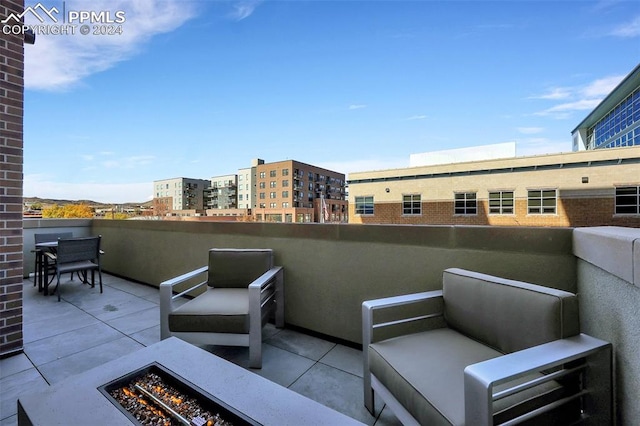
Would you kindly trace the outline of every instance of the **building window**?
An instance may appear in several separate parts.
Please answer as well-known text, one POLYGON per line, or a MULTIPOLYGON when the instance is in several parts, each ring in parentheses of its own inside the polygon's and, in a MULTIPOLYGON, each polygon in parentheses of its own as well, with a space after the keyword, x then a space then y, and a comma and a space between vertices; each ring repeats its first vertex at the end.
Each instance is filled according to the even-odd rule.
POLYGON ((374 215, 374 196, 359 196, 361 197, 355 196, 355 214, 364 215, 374 215))
POLYGON ((265 194, 266 193, 262 192, 259 194, 259 198, 261 199, 265 199, 265 194))
POLYGON ((283 202, 282 205, 283 208, 289 208, 289 202, 283 202))
POLYGON ((277 184, 276 181, 270 181, 270 186, 271 188, 275 188, 277 184))
POLYGON ((475 192, 466 192, 464 193, 454 193, 454 215, 477 215, 477 197, 475 192))
POLYGON ((270 198, 276 198, 276 192, 270 192, 270 198))
POLYGON ((266 206, 266 204, 264 203, 260 203, 259 206, 259 208, 265 208, 266 206))
POLYGON ((270 177, 276 177, 276 170, 271 170, 270 173, 270 177))
POLYGON ((276 208, 277 204, 278 203, 270 203, 270 208, 276 208))
POLYGON ((282 191, 282 197, 284 198, 288 198, 289 196, 289 191, 282 191))
POLYGON ((514 214, 514 191, 495 191, 493 192, 489 192, 489 214, 514 214))
POLYGON ((288 176, 289 174, 289 169, 283 169, 282 172, 282 176, 288 176))
POLYGON ((557 189, 552 189, 550 190, 528 190, 528 214, 556 214, 557 196, 557 189))
POLYGON ((403 215, 421 215, 421 195, 417 194, 418 195, 403 195, 403 215))
POLYGON ((640 215, 640 186, 632 186, 628 187, 616 187, 615 204, 615 214, 630 215, 640 215))
POLYGON ((243 199, 243 194, 239 194, 238 197, 239 201, 242 201, 243 199))
POLYGON ((264 189, 266 184, 264 183, 266 182, 260 182, 259 184, 259 188, 262 189, 264 189))
POLYGON ((264 178, 266 177, 266 173, 263 171, 264 172, 260 172, 259 176, 261 177, 259 178, 264 178))
POLYGON ((288 187, 289 185, 289 180, 282 180, 282 187, 288 187))

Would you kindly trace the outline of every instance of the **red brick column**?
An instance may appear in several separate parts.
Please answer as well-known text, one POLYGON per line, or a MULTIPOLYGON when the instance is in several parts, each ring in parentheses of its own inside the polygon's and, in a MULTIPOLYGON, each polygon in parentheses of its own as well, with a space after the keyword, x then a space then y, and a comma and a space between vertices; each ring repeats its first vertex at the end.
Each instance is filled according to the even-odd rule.
MULTIPOLYGON (((22 209, 23 185, 23 146, 24 70, 23 37, 1 33, 0 38, 0 357, 22 350, 23 342, 22 292, 23 270, 22 209)), ((0 4, 0 20, 12 13, 21 13, 24 9, 24 0, 2 0, 0 4)))

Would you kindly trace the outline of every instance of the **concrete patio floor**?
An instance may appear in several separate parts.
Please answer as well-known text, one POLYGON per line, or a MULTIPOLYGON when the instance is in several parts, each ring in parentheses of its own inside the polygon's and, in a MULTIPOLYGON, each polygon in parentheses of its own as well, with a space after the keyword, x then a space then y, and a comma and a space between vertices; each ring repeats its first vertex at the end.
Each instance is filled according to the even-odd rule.
MULTIPOLYGON (((23 314, 24 318, 24 353, 0 360, 0 426, 17 425, 16 400, 20 394, 38 392, 72 375, 78 374, 159 341, 159 290, 103 273, 104 293, 100 294, 97 286, 93 289, 77 280, 64 282, 61 286, 62 301, 58 302, 55 296, 46 297, 39 293, 31 280, 24 280, 23 314)), ((380 402, 376 406, 384 408, 374 417, 368 413, 362 403, 362 354, 359 350, 289 329, 277 329, 270 324, 266 326, 263 344, 263 369, 251 371, 333 409, 369 425, 388 426, 400 424, 391 411, 380 402)), ((202 346, 202 348, 247 369, 249 351, 245 348, 213 346, 202 346)))

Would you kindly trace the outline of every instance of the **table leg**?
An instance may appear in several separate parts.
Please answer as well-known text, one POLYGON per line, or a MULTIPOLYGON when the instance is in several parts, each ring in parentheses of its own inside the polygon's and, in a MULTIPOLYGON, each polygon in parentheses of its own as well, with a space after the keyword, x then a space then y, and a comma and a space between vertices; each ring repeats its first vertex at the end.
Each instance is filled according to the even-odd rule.
POLYGON ((48 272, 49 271, 48 258, 47 256, 44 256, 44 261, 43 274, 40 276, 44 275, 44 295, 47 296, 48 294, 49 281, 48 272))
POLYGON ((38 291, 41 292, 43 291, 43 260, 44 252, 41 250, 37 250, 36 255, 36 270, 34 271, 36 280, 38 285, 38 291))

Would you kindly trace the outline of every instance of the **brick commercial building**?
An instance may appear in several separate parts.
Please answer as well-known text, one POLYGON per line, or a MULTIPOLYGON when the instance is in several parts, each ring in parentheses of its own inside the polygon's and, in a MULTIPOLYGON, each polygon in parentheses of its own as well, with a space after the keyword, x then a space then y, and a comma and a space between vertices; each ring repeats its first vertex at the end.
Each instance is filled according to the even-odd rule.
POLYGON ((252 212, 255 220, 260 221, 293 222, 347 222, 348 218, 345 184, 345 175, 343 174, 293 160, 282 161, 257 165, 256 192, 256 205, 252 212))
POLYGON ((449 164, 349 174, 349 223, 527 226, 591 226, 608 225, 640 227, 640 147, 619 148, 449 164))

